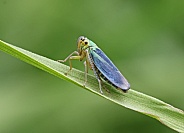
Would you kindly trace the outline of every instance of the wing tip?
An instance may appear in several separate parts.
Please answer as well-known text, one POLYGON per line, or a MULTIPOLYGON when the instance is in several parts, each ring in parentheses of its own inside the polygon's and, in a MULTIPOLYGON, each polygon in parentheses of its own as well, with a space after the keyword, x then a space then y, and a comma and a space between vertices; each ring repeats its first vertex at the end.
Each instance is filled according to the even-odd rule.
POLYGON ((120 89, 125 93, 127 93, 130 88, 130 84, 126 85, 123 85, 120 89))

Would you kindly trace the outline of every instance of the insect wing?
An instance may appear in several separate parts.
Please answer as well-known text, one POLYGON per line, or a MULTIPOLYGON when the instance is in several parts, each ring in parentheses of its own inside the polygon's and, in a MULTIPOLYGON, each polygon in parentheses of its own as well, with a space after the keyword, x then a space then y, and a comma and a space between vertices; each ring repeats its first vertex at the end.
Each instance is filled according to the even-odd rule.
POLYGON ((130 86, 128 82, 125 78, 120 72, 117 68, 105 54, 101 49, 97 48, 93 49, 90 50, 90 55, 95 65, 100 72, 113 84, 124 91, 128 90, 130 87, 130 86))

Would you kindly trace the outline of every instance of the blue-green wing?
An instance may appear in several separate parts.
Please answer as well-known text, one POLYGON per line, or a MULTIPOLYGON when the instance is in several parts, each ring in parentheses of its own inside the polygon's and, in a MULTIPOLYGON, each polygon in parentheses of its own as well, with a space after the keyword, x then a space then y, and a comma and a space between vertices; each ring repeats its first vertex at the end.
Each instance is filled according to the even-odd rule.
POLYGON ((114 85, 121 89, 125 91, 129 89, 130 88, 130 84, 128 82, 125 78, 120 72, 117 68, 112 62, 105 54, 100 48, 96 48, 94 49, 90 49, 89 53, 95 65, 100 72, 114 85))

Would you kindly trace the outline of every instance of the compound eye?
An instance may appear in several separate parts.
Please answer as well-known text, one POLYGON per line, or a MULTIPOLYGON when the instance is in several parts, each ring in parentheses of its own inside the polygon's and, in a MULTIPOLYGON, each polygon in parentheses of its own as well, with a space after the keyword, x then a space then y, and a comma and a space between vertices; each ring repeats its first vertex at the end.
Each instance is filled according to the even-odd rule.
POLYGON ((84 41, 85 39, 85 37, 84 36, 80 36, 78 39, 77 43, 81 42, 79 41, 84 41))
POLYGON ((84 42, 86 46, 88 43, 87 41, 84 42))

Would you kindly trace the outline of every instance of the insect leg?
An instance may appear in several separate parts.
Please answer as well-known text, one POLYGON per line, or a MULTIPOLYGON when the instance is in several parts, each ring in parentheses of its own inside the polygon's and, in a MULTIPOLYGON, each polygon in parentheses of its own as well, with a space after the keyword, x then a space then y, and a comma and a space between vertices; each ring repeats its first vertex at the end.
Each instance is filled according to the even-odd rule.
POLYGON ((87 84, 87 78, 88 68, 88 64, 85 60, 84 64, 85 68, 85 81, 83 86, 85 86, 86 82, 87 84))
POLYGON ((102 80, 101 80, 99 75, 95 69, 94 68, 93 66, 92 69, 94 73, 94 74, 96 77, 99 84, 100 93, 104 94, 103 93, 102 88, 102 80))
POLYGON ((102 86, 102 82, 100 78, 97 78, 97 79, 99 83, 100 93, 102 93, 103 95, 102 86))
POLYGON ((80 60, 81 56, 78 55, 80 54, 76 51, 75 51, 68 56, 68 57, 63 60, 56 60, 59 62, 65 62, 69 59, 70 68, 65 74, 66 76, 69 72, 70 71, 72 70, 72 65, 71 60, 80 60), (72 56, 73 54, 77 54, 77 56, 72 56))
POLYGON ((80 54, 76 51, 75 51, 71 53, 68 57, 63 60, 57 60, 58 62, 62 62, 62 63, 67 61, 73 54, 79 55, 80 54))
POLYGON ((101 84, 104 89, 109 93, 111 92, 105 87, 105 86, 104 82, 101 80, 101 84))
MULTIPOLYGON (((98 81, 99 85, 100 93, 104 94, 103 93, 102 88, 102 84, 101 86, 102 82, 98 73, 91 58, 90 57, 88 51, 87 52, 87 63, 85 64, 89 65, 92 70, 93 70, 94 74, 96 77, 98 81)), ((86 75, 87 77, 87 72, 86 75)), ((88 70, 88 69, 87 68, 87 70, 88 70)))

